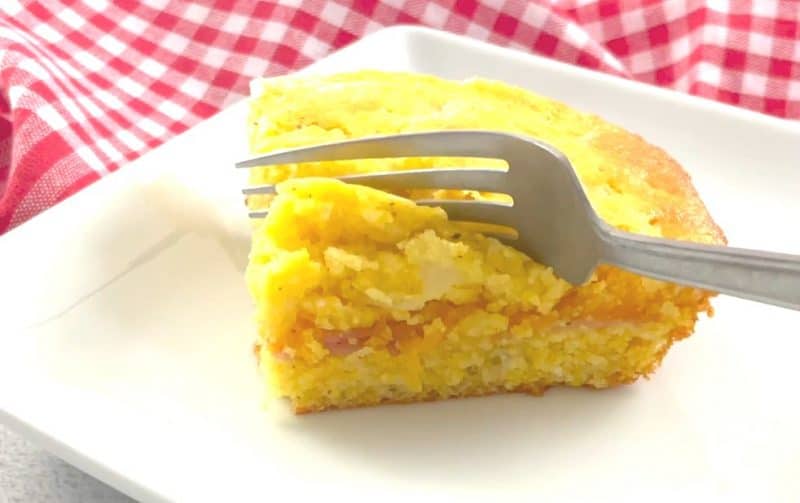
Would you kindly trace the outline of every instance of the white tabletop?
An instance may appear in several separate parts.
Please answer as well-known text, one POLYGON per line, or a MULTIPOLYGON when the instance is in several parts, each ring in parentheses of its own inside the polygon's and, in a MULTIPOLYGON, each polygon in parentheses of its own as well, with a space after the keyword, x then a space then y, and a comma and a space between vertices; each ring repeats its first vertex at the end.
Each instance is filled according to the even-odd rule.
POLYGON ((0 503, 42 503, 46 502, 71 503, 131 503, 133 500, 32 444, 0 424, 0 503))

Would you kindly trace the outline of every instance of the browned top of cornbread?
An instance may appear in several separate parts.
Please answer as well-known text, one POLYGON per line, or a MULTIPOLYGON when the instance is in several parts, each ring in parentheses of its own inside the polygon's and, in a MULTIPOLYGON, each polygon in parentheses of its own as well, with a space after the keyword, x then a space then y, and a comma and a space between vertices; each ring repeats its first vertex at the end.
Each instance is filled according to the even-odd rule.
MULTIPOLYGON (((529 135, 554 145, 570 159, 593 205, 601 217, 616 227, 645 234, 709 243, 726 243, 724 235, 712 219, 683 168, 662 149, 649 143, 639 136, 607 122, 594 115, 581 112, 553 100, 507 84, 481 79, 456 82, 418 74, 371 71, 362 71, 328 76, 310 76, 269 79, 254 83, 250 120, 250 148, 256 152, 378 134, 442 129, 487 128, 529 135)), ((343 173, 464 164, 466 160, 415 159, 407 160, 316 163, 283 166, 267 171, 254 170, 254 182, 277 182, 296 176, 329 176, 343 173)))

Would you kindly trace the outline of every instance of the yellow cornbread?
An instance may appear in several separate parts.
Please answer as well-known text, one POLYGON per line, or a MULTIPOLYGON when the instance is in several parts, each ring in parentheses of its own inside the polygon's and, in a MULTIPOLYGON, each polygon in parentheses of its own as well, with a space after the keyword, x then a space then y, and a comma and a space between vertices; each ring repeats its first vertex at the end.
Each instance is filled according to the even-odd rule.
MULTIPOLYGON (((247 282, 256 305, 261 366, 277 393, 290 399, 297 412, 482 394, 513 390, 539 393, 551 385, 606 387, 630 382, 654 370, 673 341, 691 334, 699 312, 709 310, 710 293, 648 279, 603 265, 586 285, 573 287, 513 248, 449 222, 442 209, 418 206, 405 197, 319 177, 366 171, 479 164, 476 160, 431 158, 309 163, 252 170, 252 183, 281 182, 277 198, 250 201, 254 205, 269 205, 269 215, 255 226, 247 282)), ((493 129, 525 134, 553 144, 571 159, 595 209, 609 224, 635 232, 708 243, 724 243, 724 236, 709 216, 682 169, 662 151, 622 129, 548 99, 502 83, 483 80, 452 82, 428 76, 370 71, 324 77, 291 77, 255 82, 251 104, 249 142, 254 153, 376 134, 443 129, 493 129)), ((473 192, 417 190, 402 194, 409 197, 491 197, 473 192)))

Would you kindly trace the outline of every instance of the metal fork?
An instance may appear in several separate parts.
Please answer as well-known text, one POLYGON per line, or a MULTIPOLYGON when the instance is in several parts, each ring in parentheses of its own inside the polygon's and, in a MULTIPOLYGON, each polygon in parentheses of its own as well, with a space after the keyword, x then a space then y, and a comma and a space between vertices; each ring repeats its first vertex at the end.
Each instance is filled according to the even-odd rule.
MULTIPOLYGON (((466 189, 509 194, 514 203, 470 200, 424 200, 416 203, 442 207, 451 220, 490 223, 515 228, 519 236, 511 245, 538 262, 551 267, 558 276, 573 284, 585 283, 599 264, 610 264, 645 276, 793 309, 800 310, 800 256, 655 238, 625 232, 609 226, 595 213, 568 159, 552 146, 528 137, 494 131, 437 131, 366 138, 276 152, 248 159, 236 164, 239 168, 305 162, 405 157, 463 157, 504 159, 510 169, 452 168, 381 172, 337 177, 344 181, 386 190, 417 188, 466 189)), ((242 189, 246 195, 274 193, 274 185, 261 185, 242 189)), ((263 217, 267 211, 253 211, 251 217, 263 217)))

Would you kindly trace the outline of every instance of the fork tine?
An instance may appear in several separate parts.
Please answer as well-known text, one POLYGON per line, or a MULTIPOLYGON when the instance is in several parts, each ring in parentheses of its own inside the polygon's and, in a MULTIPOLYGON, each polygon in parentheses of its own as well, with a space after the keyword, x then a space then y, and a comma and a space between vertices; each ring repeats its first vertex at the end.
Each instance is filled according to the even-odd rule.
MULTIPOLYGON (((388 190, 420 188, 474 190, 490 192, 506 192, 508 181, 507 171, 499 169, 483 168, 438 168, 436 169, 419 169, 403 171, 392 171, 341 176, 336 178, 345 182, 363 185, 383 190, 388 190)), ((275 185, 261 185, 244 188, 242 192, 247 195, 258 194, 275 194, 275 185)))
POLYGON ((428 206, 438 206, 445 210, 450 220, 455 221, 463 221, 496 224, 514 228, 519 228, 518 223, 514 217, 514 211, 513 206, 499 202, 472 200, 447 200, 428 199, 415 201, 416 204, 428 206))
MULTIPOLYGON (((480 233, 493 238, 509 246, 513 247, 518 244, 518 235, 512 235, 506 232, 490 229, 481 229, 480 233)), ((269 210, 253 210, 248 213, 249 217, 255 219, 264 218, 269 214, 269 210)), ((473 219, 465 219, 468 220, 475 220, 473 219)), ((457 220, 452 218, 451 218, 451 220, 457 220)), ((437 201, 441 203, 443 201, 437 201)))
POLYGON ((501 150, 497 145, 506 140, 508 135, 489 131, 433 131, 428 132, 370 137, 280 151, 252 158, 236 163, 236 168, 245 168, 278 164, 344 160, 426 156, 441 157, 451 156, 464 157, 496 158, 501 150))
MULTIPOLYGON (((450 221, 463 221, 502 225, 513 228, 517 228, 514 217, 513 206, 499 202, 472 200, 456 200, 423 199, 414 201, 418 205, 441 207, 447 214, 450 221)), ((252 218, 262 218, 268 215, 269 209, 253 210, 247 214, 252 218)))

